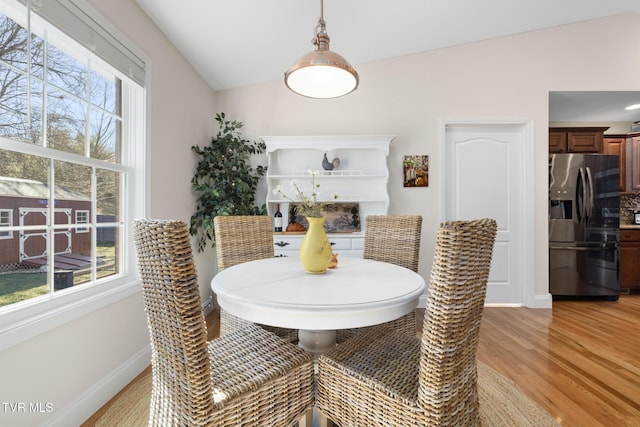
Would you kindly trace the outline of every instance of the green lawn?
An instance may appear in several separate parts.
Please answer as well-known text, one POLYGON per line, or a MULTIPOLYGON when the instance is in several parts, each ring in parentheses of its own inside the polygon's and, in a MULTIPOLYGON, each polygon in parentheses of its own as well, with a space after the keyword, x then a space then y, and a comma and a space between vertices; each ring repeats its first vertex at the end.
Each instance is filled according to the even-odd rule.
MULTIPOLYGON (((16 273, 10 272, 0 274, 0 307, 40 296, 45 295, 49 292, 49 287, 47 284, 47 274, 38 270, 31 272, 24 272, 16 273)), ((113 266, 115 259, 115 250, 114 246, 98 246, 98 257, 103 259, 107 265, 113 266)), ((86 282, 90 280, 90 273, 74 274, 74 285, 78 285, 86 282)), ((113 274, 115 273, 114 269, 108 267, 97 271, 98 278, 113 274)))
POLYGON ((48 294, 47 277, 46 273, 40 271, 32 273, 8 273, 0 274, 0 306, 7 305, 39 296, 48 294))

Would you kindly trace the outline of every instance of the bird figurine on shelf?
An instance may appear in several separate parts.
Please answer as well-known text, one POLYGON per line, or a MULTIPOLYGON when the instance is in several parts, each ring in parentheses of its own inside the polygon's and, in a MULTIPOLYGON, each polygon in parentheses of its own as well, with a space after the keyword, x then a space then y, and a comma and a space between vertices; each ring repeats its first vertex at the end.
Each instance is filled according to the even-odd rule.
POLYGON ((338 168, 340 164, 340 159, 336 157, 330 163, 325 152, 324 155, 322 162, 322 165, 325 170, 330 171, 338 168))

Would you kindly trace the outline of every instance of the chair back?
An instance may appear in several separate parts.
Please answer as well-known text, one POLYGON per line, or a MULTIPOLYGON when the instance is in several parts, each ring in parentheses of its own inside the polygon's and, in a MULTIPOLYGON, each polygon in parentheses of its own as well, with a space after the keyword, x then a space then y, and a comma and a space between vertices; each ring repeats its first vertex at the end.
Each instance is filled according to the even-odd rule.
POLYGON ((401 266, 417 272, 420 252, 422 217, 418 215, 371 215, 366 218, 364 250, 363 258, 386 262, 401 266))
POLYGON ((438 231, 424 318, 419 377, 419 403, 432 419, 432 425, 479 425, 479 407, 477 391, 477 371, 476 358, 480 324, 483 310, 497 228, 496 221, 491 218, 467 221, 453 221, 441 223, 438 231))
POLYGON ((214 225, 218 272, 234 265, 250 261, 274 257, 274 247, 272 227, 272 222, 270 216, 214 216, 214 225))
POLYGON ((150 425, 157 424, 153 421, 155 416, 161 419, 188 420, 211 413, 214 403, 211 378, 211 367, 208 354, 206 325, 202 311, 200 295, 187 225, 181 221, 140 219, 134 221, 134 237, 151 342, 153 383, 150 414, 150 425))

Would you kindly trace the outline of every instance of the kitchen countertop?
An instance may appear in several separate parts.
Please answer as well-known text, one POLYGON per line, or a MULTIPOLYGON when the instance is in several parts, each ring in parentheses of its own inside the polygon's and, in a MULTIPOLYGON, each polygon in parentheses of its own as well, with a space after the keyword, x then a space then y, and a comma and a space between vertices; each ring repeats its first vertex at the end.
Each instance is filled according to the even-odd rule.
POLYGON ((620 224, 620 229, 640 229, 640 224, 620 224))

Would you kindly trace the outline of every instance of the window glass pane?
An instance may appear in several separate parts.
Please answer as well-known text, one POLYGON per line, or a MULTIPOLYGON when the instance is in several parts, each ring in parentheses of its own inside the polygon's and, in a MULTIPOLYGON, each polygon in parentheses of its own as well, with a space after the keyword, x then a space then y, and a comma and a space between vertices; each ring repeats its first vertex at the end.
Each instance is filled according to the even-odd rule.
MULTIPOLYGON (((75 224, 78 225, 85 224, 89 224, 90 219, 89 215, 90 211, 86 210, 75 210, 75 224)), ((89 231, 88 227, 77 226, 75 230, 76 233, 85 233, 89 231)))
POLYGON ((0 210, 0 226, 4 226, 7 227, 12 225, 12 219, 11 212, 10 208, 5 210, 0 210))
MULTIPOLYGON (((89 224, 92 200, 91 181, 92 169, 88 166, 79 165, 67 162, 54 161, 55 175, 55 208, 54 223, 56 227, 54 231, 55 235, 55 255, 70 254, 72 258, 76 256, 87 257, 85 261, 78 264, 71 262, 72 265, 78 268, 90 268, 91 244, 91 233, 76 233, 75 224, 76 212, 81 211, 85 213, 86 222, 83 224, 89 224)), ((88 231, 87 227, 83 228, 88 231)))
POLYGON ((5 15, 0 13, 0 60, 24 72, 27 72, 27 53, 28 32, 21 26, 5 15))
MULTIPOLYGON (((47 181, 48 182, 49 159, 22 153, 5 150, 0 149, 0 197, 4 196, 26 198, 48 198, 48 193, 47 181)), ((2 202, 0 202, 0 208, 9 207, 11 206, 2 206, 2 202)))
POLYGON ((119 146, 118 141, 120 133, 120 121, 114 116, 101 109, 92 108, 90 117, 91 129, 90 142, 91 140, 91 148, 90 157, 114 163, 119 163, 119 146))
POLYGON ((105 224, 113 219, 113 215, 98 215, 98 221, 96 233, 97 241, 97 256, 98 260, 97 271, 97 278, 99 279, 113 275, 121 272, 121 243, 123 240, 122 235, 123 229, 121 225, 113 226, 105 224))
POLYGON ((68 55, 56 47, 49 44, 47 47, 47 83, 55 86, 80 98, 85 98, 87 93, 87 77, 88 73, 87 66, 68 55))
POLYGON ((43 88, 42 83, 44 58, 43 58, 44 40, 32 34, 31 57, 31 71, 32 75, 31 98, 29 99, 27 71, 29 71, 27 51, 28 39, 26 30, 4 14, 0 14, 0 135, 21 141, 41 144, 42 126, 42 98, 43 88), (29 114, 31 114, 31 121, 29 121, 29 114), (31 105, 28 104, 27 100, 31 101, 31 105))
POLYGON ((43 128, 44 106, 43 99, 44 91, 42 82, 34 79, 31 83, 30 105, 29 109, 31 120, 31 126, 29 130, 28 140, 25 142, 30 142, 37 145, 43 145, 43 128))
POLYGON ((2 231, 2 227, 9 227, 13 225, 13 209, 0 209, 0 239, 11 239, 15 236, 13 231, 2 231))
POLYGON ((81 218, 83 224, 90 225, 92 198, 91 185, 92 167, 60 161, 54 161, 55 185, 54 239, 55 245, 54 276, 54 290, 60 290, 91 281, 94 261, 92 250, 92 227, 82 227, 85 231, 78 234, 76 218, 81 218))
POLYGON ((26 142, 30 142, 29 122, 27 118, 27 90, 28 80, 25 76, 14 71, 0 62, 0 136, 26 142))
POLYGON ((47 145, 52 148, 67 152, 83 155, 85 151, 85 120, 86 104, 80 101, 76 98, 68 95, 60 91, 50 91, 47 97, 47 145))
POLYGON ((91 89, 90 98, 92 105, 99 107, 111 113, 117 113, 116 108, 116 90, 117 80, 114 76, 110 79, 103 76, 95 72, 91 72, 91 89))
POLYGON ((116 274, 121 272, 121 257, 123 237, 123 232, 122 221, 119 202, 121 198, 121 174, 116 172, 98 169, 96 173, 97 179, 97 251, 98 257, 104 261, 103 265, 99 265, 98 278, 107 277, 105 276, 116 274))
POLYGON ((121 182, 120 173, 101 169, 97 169, 96 174, 97 210, 97 215, 108 215, 110 219, 102 222, 121 222, 119 204, 121 190, 120 187, 121 182))
POLYGON ((13 238, 0 240, 0 278, 0 306, 41 295, 47 292, 46 275, 41 272, 40 267, 47 265, 46 230, 49 192, 48 181, 49 159, 0 149, 0 212, 10 212, 12 225, 21 228, 13 233, 13 238), (22 274, 25 270, 34 274, 22 274))
POLYGON ((89 210, 91 206, 91 179, 92 171, 91 167, 62 161, 54 161, 56 189, 55 190, 56 208, 67 207, 74 209, 89 210))

